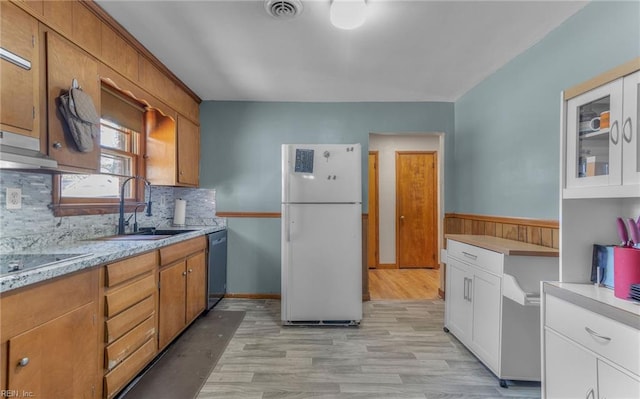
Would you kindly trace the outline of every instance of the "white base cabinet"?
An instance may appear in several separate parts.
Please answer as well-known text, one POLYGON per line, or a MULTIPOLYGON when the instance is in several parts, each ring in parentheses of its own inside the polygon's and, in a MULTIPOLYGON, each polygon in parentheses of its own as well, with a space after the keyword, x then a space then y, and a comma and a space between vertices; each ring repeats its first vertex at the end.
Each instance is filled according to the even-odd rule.
MULTIPOLYGON (((447 245, 446 276, 445 331, 449 331, 500 379, 500 385, 505 386, 507 380, 540 381, 540 338, 539 289, 541 280, 558 278, 558 257, 524 256, 513 256, 457 241, 449 238, 447 245)), ((510 241, 492 238, 492 242, 498 240, 503 246, 510 241)))
MULTIPOLYGON (((547 293, 550 283, 545 283, 542 317, 544 321, 543 330, 544 337, 542 350, 543 358, 543 373, 542 396, 547 399, 583 398, 590 399, 640 399, 640 330, 584 308, 576 303, 585 303, 594 305, 594 309, 607 311, 611 303, 617 302, 610 289, 594 287, 588 284, 569 284, 586 293, 592 293, 596 295, 572 295, 578 300, 570 302, 547 293), (586 297, 593 300, 585 302, 586 297)), ((633 312, 624 314, 627 320, 631 320, 630 324, 638 323, 640 317, 633 322, 633 312)))

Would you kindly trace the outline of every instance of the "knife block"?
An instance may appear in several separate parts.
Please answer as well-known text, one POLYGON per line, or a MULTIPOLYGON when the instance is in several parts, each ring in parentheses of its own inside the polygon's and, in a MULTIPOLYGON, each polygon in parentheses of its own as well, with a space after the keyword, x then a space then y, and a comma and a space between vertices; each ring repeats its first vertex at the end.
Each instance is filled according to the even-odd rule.
POLYGON ((633 284, 640 283, 640 249, 621 247, 614 247, 614 294, 616 298, 629 299, 630 295, 630 286, 633 284))

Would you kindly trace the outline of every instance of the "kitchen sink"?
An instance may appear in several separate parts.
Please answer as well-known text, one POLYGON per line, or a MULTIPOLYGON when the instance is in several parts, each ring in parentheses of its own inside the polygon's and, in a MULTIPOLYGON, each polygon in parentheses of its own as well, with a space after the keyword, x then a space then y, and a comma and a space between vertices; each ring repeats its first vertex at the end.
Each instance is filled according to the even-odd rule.
POLYGON ((157 240, 166 238, 172 236, 192 232, 197 230, 183 230, 167 229, 163 230, 159 229, 155 229, 153 230, 145 230, 139 231, 135 233, 127 233, 129 234, 110 236, 101 238, 100 240, 111 240, 115 241, 130 240, 157 240))
POLYGON ((183 230, 165 229, 167 230, 160 229, 157 229, 153 230, 146 230, 140 231, 133 234, 142 235, 174 235, 192 232, 197 230, 183 230))

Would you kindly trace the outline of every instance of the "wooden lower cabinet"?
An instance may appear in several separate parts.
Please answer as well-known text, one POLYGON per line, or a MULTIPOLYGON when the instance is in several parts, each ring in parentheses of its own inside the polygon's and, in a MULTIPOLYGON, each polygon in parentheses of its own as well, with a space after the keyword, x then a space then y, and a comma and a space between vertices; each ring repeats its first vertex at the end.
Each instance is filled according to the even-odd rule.
POLYGON ((193 320, 205 309, 207 300, 205 291, 206 273, 206 259, 205 252, 203 251, 192 256, 187 259, 186 302, 186 323, 189 324, 193 320))
POLYGON ((98 269, 80 272, 48 282, 7 292, 0 295, 0 351, 2 362, 2 372, 0 376, 0 389, 4 392, 15 392, 23 397, 46 398, 98 398, 101 393, 99 366, 99 332, 97 319, 98 307, 98 269))
POLYGON ((158 250, 150 252, 107 265, 104 269, 104 313, 105 317, 104 368, 104 397, 111 398, 121 391, 157 354, 157 282, 158 250))
POLYGON ((206 237, 200 237, 160 249, 161 262, 167 262, 168 266, 163 266, 160 272, 159 315, 159 349, 163 348, 202 312, 206 307, 206 237))
POLYGON ((167 345, 173 337, 181 331, 185 324, 186 279, 185 262, 181 261, 165 269, 160 272, 160 302, 159 345, 161 348, 167 345))
POLYGON ((91 302, 42 325, 10 339, 9 346, 8 389, 20 392, 30 392, 32 397, 71 398, 95 398, 95 367, 90 367, 97 361, 96 345, 97 339, 95 317, 95 303, 91 302))

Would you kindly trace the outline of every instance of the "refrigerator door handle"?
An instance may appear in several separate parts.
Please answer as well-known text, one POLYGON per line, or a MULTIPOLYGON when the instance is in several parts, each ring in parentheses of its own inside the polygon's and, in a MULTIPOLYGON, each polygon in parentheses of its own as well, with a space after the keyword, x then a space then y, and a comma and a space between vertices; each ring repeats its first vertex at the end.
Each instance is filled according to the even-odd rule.
POLYGON ((289 214, 289 210, 288 212, 289 205, 285 205, 283 208, 284 212, 284 215, 283 215, 286 225, 286 242, 290 242, 290 221, 288 216, 289 214))

